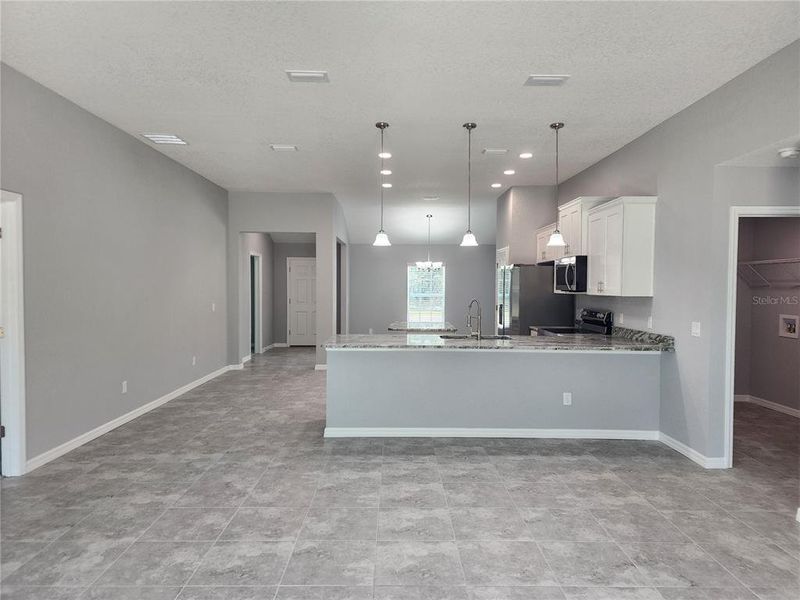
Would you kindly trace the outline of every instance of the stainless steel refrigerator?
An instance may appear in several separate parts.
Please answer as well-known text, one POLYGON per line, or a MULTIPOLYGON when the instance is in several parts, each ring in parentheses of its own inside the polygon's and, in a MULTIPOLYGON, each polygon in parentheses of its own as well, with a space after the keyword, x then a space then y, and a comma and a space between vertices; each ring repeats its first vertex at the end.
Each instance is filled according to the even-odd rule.
POLYGON ((565 326, 574 325, 575 313, 575 300, 572 294, 554 294, 553 289, 553 266, 514 266, 508 267, 498 266, 496 270, 496 290, 495 325, 497 333, 503 335, 530 335, 529 327, 535 325, 552 325, 565 326))

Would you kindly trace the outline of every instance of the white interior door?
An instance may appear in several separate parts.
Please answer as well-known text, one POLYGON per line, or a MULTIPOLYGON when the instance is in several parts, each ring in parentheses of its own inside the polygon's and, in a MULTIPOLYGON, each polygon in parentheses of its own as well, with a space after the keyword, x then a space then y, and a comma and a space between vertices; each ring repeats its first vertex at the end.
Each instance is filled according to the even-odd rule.
POLYGON ((302 345, 316 345, 316 258, 300 258, 288 257, 287 262, 287 291, 288 295, 287 302, 288 315, 287 322, 288 327, 287 336, 287 342, 289 346, 302 345))

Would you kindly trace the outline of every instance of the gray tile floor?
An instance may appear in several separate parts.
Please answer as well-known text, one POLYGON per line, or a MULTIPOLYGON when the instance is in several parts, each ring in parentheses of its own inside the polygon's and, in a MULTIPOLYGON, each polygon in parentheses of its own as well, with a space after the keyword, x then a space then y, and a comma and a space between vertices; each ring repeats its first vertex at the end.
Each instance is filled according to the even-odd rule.
POLYGON ((544 599, 623 600, 775 600, 800 598, 800 536, 793 515, 798 506, 798 420, 753 406, 736 406, 736 468, 707 472, 659 443, 624 441, 441 439, 323 440, 325 374, 313 371, 313 351, 291 348, 256 357, 243 371, 231 372, 25 476, 2 482, 2 597, 10 599, 179 600, 540 600, 544 599))

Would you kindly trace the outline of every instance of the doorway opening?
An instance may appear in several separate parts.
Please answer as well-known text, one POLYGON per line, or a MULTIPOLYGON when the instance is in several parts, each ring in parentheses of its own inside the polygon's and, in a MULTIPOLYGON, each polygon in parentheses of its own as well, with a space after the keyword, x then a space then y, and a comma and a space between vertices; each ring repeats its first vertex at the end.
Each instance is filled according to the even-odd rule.
POLYGON ((1 189, 0 194, 0 419, 4 434, 0 441, 0 472, 4 476, 17 476, 26 473, 25 420, 25 371, 23 294, 22 195, 1 189))
POLYGON ((796 406, 798 385, 797 358, 800 354, 800 339, 796 338, 800 307, 800 206, 737 206, 730 209, 729 237, 728 294, 726 361, 726 420, 725 434, 727 467, 733 466, 735 400, 755 404, 800 418, 800 406, 796 406))
POLYGON ((250 351, 251 355, 262 353, 262 313, 263 301, 262 297, 263 293, 262 276, 262 255, 250 252, 249 262, 250 278, 250 351))

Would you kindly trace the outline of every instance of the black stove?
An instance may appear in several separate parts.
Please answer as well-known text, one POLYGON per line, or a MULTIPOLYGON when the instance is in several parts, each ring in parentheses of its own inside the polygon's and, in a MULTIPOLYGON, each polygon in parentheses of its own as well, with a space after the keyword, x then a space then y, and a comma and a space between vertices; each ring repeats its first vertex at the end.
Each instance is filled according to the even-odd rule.
POLYGON ((608 311, 584 308, 581 312, 575 326, 556 326, 552 327, 546 326, 536 328, 538 335, 549 336, 555 336, 569 334, 596 334, 611 335, 613 326, 613 312, 608 311))

